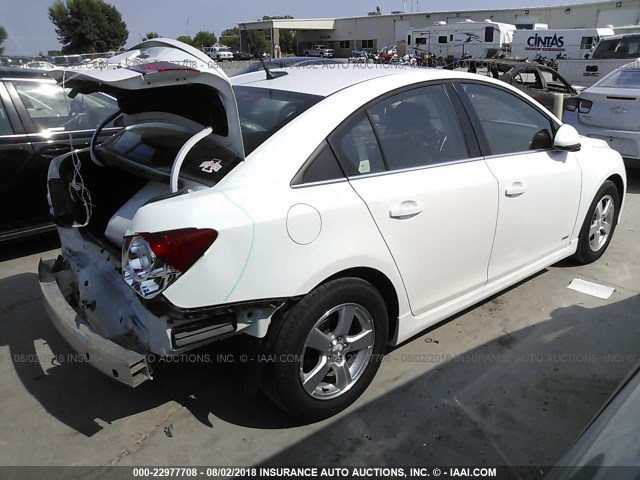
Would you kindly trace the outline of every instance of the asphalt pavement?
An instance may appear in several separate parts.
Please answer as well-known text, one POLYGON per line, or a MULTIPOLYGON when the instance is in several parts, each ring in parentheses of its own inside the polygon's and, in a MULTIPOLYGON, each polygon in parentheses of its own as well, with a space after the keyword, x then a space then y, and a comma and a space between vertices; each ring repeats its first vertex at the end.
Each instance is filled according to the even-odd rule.
POLYGON ((553 465, 570 446, 619 383, 640 358, 640 170, 629 170, 628 197, 621 221, 607 253, 595 264, 580 267, 565 261, 468 310, 389 352, 373 384, 353 406, 334 418, 308 425, 293 422, 260 394, 252 396, 243 389, 246 365, 238 359, 243 345, 235 340, 199 351, 181 363, 157 363, 154 380, 134 389, 118 384, 76 358, 49 321, 43 305, 36 272, 39 258, 57 257, 56 237, 1 248, 0 258, 0 465, 80 465, 74 472, 92 478, 111 478, 114 466, 145 465, 524 465, 553 465), (566 288, 575 277, 616 288, 607 301, 566 288))

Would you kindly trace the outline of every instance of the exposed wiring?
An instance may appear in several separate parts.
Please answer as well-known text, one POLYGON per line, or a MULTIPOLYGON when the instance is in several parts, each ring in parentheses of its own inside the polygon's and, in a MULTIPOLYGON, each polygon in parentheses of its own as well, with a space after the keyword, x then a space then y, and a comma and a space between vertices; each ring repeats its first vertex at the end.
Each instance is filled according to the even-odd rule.
MULTIPOLYGON (((71 150, 70 154, 73 165, 73 175, 68 187, 71 197, 81 201, 85 211, 85 222, 81 224, 74 221, 73 226, 77 228, 87 226, 92 215, 93 207, 90 191, 86 187, 82 175, 80 171, 81 167, 81 161, 73 144, 72 130, 69 130, 69 143, 71 150)), ((72 112, 68 103, 65 87, 66 77, 66 70, 63 70, 62 87, 66 110, 70 113, 72 112)))

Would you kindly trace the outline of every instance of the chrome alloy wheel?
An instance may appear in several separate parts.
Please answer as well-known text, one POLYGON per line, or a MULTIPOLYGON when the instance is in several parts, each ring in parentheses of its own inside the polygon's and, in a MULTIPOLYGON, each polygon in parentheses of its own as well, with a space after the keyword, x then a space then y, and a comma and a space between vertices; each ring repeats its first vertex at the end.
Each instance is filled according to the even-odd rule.
POLYGON ((605 195, 598 202, 594 211, 589 230, 589 244, 592 251, 597 252, 605 245, 612 229, 614 218, 615 205, 613 199, 610 195, 605 195))
POLYGON ((309 395, 317 399, 326 400, 338 397, 350 389, 362 375, 370 361, 375 341, 375 331, 372 317, 364 307, 357 304, 350 303, 338 305, 326 312, 314 326, 308 335, 303 348, 299 368, 300 379, 305 390, 309 395))

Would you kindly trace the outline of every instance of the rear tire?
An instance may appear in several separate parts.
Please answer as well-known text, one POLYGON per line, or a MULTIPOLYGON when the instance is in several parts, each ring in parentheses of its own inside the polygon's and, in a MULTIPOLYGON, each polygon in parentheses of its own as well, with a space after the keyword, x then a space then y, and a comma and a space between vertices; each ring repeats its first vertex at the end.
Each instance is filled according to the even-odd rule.
POLYGON ((586 264, 594 262, 602 256, 608 247, 616 228, 620 203, 620 195, 613 181, 607 180, 602 185, 595 196, 593 201, 590 206, 579 235, 577 250, 573 258, 578 262, 582 264, 586 264))
POLYGON ((320 420, 334 415, 348 407, 365 391, 377 372, 387 344, 388 320, 386 305, 380 294, 370 283, 358 278, 342 278, 325 283, 303 297, 287 314, 274 345, 268 366, 266 391, 278 405, 293 416, 310 421, 320 420))

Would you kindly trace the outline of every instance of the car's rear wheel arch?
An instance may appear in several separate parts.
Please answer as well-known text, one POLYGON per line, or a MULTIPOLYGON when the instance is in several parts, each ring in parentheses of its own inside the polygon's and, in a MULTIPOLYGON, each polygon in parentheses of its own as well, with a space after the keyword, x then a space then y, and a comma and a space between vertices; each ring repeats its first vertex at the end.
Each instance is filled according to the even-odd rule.
POLYGON ((384 300, 387 309, 388 317, 388 340, 393 339, 397 331, 399 311, 399 304, 397 292, 390 279, 383 273, 375 269, 367 267, 355 267, 337 273, 319 283, 320 285, 330 281, 346 277, 359 278, 368 282, 376 288, 384 300))

